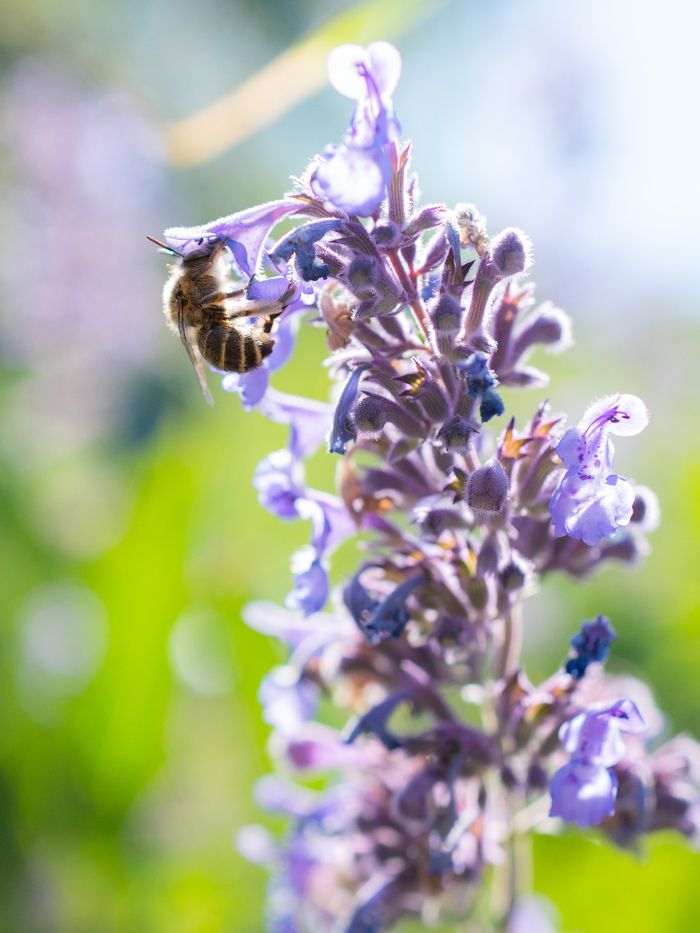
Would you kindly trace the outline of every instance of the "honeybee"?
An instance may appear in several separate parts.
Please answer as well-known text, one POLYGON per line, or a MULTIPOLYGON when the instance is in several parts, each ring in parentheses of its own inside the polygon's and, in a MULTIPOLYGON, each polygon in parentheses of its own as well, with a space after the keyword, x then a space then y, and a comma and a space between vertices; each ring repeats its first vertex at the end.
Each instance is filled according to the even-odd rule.
POLYGON ((270 334, 275 320, 284 310, 294 291, 293 285, 275 302, 245 298, 246 289, 230 290, 228 247, 222 239, 203 240, 200 249, 186 256, 150 236, 149 240, 177 257, 163 291, 163 312, 170 329, 178 333, 196 373, 207 404, 213 404, 207 385, 202 359, 217 369, 228 372, 245 373, 257 368, 272 351, 275 341, 270 334))

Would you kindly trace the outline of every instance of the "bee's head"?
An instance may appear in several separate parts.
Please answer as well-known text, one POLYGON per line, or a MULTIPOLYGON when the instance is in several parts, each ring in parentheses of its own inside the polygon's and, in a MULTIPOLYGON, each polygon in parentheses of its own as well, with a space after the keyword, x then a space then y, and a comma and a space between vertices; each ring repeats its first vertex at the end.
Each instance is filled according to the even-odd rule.
POLYGON ((209 261, 218 257, 227 248, 225 242, 219 237, 211 235, 206 235, 197 239, 193 248, 183 259, 185 263, 197 262, 204 260, 209 261))

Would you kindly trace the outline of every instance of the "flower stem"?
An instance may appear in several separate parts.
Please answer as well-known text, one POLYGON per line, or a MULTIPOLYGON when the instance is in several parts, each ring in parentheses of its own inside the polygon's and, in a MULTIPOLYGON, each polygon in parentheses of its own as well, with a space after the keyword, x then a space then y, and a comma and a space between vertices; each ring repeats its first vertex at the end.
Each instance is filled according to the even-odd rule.
POLYGON ((515 604, 504 615, 504 634, 500 660, 499 675, 504 678, 515 671, 519 665, 522 646, 522 606, 515 604))

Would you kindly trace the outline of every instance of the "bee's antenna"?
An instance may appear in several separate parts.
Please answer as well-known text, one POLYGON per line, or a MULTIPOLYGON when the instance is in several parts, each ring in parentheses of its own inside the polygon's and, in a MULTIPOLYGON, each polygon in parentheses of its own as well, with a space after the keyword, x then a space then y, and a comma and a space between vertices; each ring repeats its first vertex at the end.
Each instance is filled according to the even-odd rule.
POLYGON ((184 258, 184 254, 178 251, 150 235, 146 235, 147 239, 162 249, 173 255, 184 258))

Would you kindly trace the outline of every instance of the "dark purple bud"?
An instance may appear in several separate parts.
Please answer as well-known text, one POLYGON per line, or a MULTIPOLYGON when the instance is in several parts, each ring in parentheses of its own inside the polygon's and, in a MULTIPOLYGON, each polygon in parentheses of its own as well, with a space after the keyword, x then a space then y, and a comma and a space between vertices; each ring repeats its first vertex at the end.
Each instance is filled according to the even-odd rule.
POLYGON ((460 303, 452 295, 445 293, 440 297, 433 310, 431 315, 433 323, 438 334, 444 334, 448 335, 456 333, 461 325, 462 315, 462 309, 460 303))
POLYGON ((548 346, 552 350, 563 350, 572 344, 572 326, 570 317, 561 309, 554 306, 550 303, 545 303, 534 311, 525 325, 515 338, 513 361, 517 360, 527 349, 537 344, 548 346))
POLYGON ((380 275, 379 262, 375 257, 365 254, 359 254, 353 258, 347 271, 347 278, 349 286, 358 297, 363 297, 373 294, 380 275))
POLYGON ((498 460, 493 460, 474 472, 468 478, 466 500, 468 507, 485 518, 494 517, 502 513, 507 500, 509 481, 506 473, 498 460))
POLYGON ((401 240, 401 232, 397 224, 392 221, 388 221, 377 225, 371 233, 372 239, 378 248, 389 249, 393 249, 397 247, 401 240))
POLYGON ((357 404, 353 412, 353 420, 356 428, 360 433, 378 434, 387 422, 388 414, 385 400, 377 396, 366 396, 357 404))
POLYGON ((603 542, 599 549, 599 557, 597 562, 592 562, 587 570, 592 570, 596 563, 600 563, 604 560, 616 560, 626 564, 634 564, 647 552, 648 546, 645 540, 636 535, 628 533, 620 536, 609 542, 603 542))
POLYGON ((442 426, 437 436, 438 440, 444 445, 445 449, 452 451, 466 451, 474 434, 478 431, 474 424, 459 416, 454 416, 442 426))

